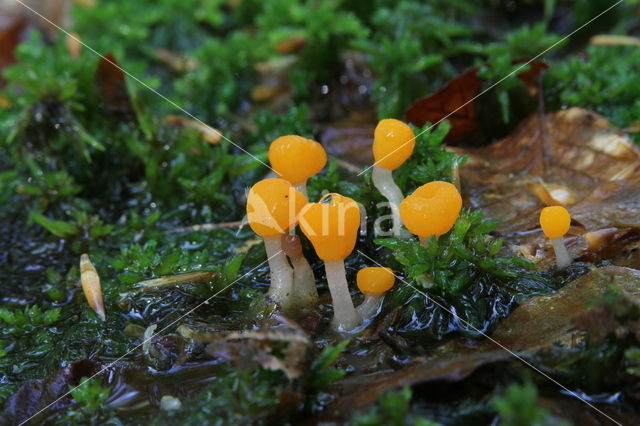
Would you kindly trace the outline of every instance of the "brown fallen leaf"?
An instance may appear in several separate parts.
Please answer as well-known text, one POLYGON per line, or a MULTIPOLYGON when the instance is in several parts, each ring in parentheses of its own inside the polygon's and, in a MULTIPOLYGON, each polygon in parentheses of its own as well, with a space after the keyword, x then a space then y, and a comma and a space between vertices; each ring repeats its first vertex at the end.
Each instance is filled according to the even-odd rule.
POLYGON ((267 325, 257 330, 245 330, 228 332, 219 337, 212 335, 215 339, 207 345, 206 352, 215 357, 230 362, 240 368, 251 368, 259 365, 266 369, 282 371, 290 380, 300 377, 306 370, 307 366, 306 355, 311 346, 311 341, 308 336, 298 324, 284 317, 275 316, 267 325))
POLYGON ((58 31, 57 26, 63 27, 68 27, 71 21, 71 9, 69 0, 21 0, 21 2, 9 0, 10 1, 0 1, 0 22, 4 19, 23 19, 42 30, 46 31, 47 36, 52 36, 58 31))
POLYGON ((578 235, 624 224, 625 231, 640 228, 640 205, 635 201, 640 191, 640 151, 631 140, 599 115, 580 108, 571 108, 541 116, 536 114, 529 117, 508 137, 491 145, 476 149, 456 148, 456 152, 469 155, 469 162, 460 169, 463 192, 469 205, 481 209, 490 218, 501 222, 498 231, 510 244, 535 247, 523 248, 525 252, 541 252, 531 260, 541 262, 550 261, 552 254, 538 224, 539 211, 547 204, 564 204, 572 214, 573 226, 568 234, 575 249, 572 254, 576 257, 586 254, 589 244, 578 235))
POLYGON ((298 51, 303 48, 306 43, 306 38, 302 36, 294 36, 287 39, 281 41, 277 43, 275 47, 275 51, 279 53, 292 53, 298 51))
POLYGON ((335 402, 327 408, 321 420, 325 421, 348 418, 353 412, 362 410, 377 401, 380 395, 388 390, 418 384, 437 382, 461 382, 481 366, 505 361, 512 356, 507 352, 502 350, 487 351, 434 359, 422 359, 415 362, 410 366, 398 371, 387 372, 351 377, 341 381, 334 385, 331 393, 336 397, 335 402))
MULTIPOLYGON (((17 60, 15 56, 15 49, 20 42, 27 27, 26 20, 20 19, 14 22, 0 31, 0 71, 6 67, 14 64, 17 60)), ((4 87, 6 81, 0 77, 0 87, 4 87)))
POLYGON ((69 406, 73 402, 72 398, 68 393, 70 386, 79 386, 81 377, 91 377, 100 371, 102 365, 89 359, 84 359, 70 363, 48 378, 40 380, 33 380, 26 383, 4 403, 4 410, 0 415, 0 420, 5 420, 10 424, 21 424, 29 419, 41 410, 45 411, 32 420, 30 424, 42 424, 51 413, 69 406))
POLYGON ((632 269, 613 266, 609 266, 602 268, 596 269, 549 295, 533 297, 513 311, 498 327, 492 334, 492 338, 514 352, 533 351, 554 345, 561 345, 567 347, 574 347, 584 333, 575 330, 574 320, 589 310, 589 304, 591 300, 607 291, 610 285, 615 284, 619 288, 633 295, 640 301, 640 271, 632 269))
POLYGON ((108 53, 99 61, 95 76, 95 85, 97 93, 105 108, 109 111, 126 117, 130 120, 134 120, 135 116, 131 100, 126 85, 125 75, 113 54, 108 53))
POLYGON ((454 78, 436 92, 413 103, 406 112, 405 116, 407 121, 421 128, 426 122, 437 123, 446 117, 451 124, 451 128, 446 140, 451 144, 456 145, 477 130, 476 115, 474 104, 470 102, 477 94, 481 86, 481 80, 476 76, 479 68, 475 67, 454 78))
POLYGON ((288 85, 284 84, 276 79, 273 79, 257 86, 252 89, 251 94, 252 99, 257 102, 265 102, 273 99, 285 93, 289 90, 288 85))
MULTIPOLYGON (((415 126, 422 127, 428 122, 435 124, 446 118, 451 124, 451 129, 445 140, 451 145, 458 145, 469 139, 478 139, 482 137, 475 98, 480 92, 483 82, 477 75, 480 67, 474 67, 451 80, 435 92, 414 102, 407 110, 405 114, 406 120, 415 126)), ((519 79, 524 83, 530 96, 535 97, 538 89, 536 79, 540 72, 548 67, 542 61, 534 61, 529 64, 529 70, 518 75, 519 79)), ((527 62, 523 59, 514 61, 515 64, 527 62)))

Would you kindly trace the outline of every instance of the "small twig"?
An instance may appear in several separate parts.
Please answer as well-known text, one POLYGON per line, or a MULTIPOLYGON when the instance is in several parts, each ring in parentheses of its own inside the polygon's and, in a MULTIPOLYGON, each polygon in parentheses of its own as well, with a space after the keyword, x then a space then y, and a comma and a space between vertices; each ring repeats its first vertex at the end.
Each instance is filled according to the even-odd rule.
POLYGON ((640 47, 640 38, 628 36, 616 35, 596 35, 591 38, 589 44, 593 45, 602 46, 633 46, 640 47))
POLYGON ((189 283, 201 283, 211 281, 217 274, 216 272, 205 270, 160 277, 152 279, 141 281, 133 285, 131 291, 124 294, 123 296, 129 296, 144 292, 155 290, 168 287, 174 287, 178 285, 189 283))
POLYGON ((172 233, 189 232, 198 231, 211 230, 231 228, 238 228, 243 225, 243 221, 234 221, 232 222, 218 223, 202 224, 185 227, 177 228, 165 231, 165 233, 172 233))
POLYGON ((337 163, 339 167, 340 167, 350 172, 355 174, 359 174, 363 172, 363 169, 344 160, 335 157, 331 157, 331 159, 337 163))

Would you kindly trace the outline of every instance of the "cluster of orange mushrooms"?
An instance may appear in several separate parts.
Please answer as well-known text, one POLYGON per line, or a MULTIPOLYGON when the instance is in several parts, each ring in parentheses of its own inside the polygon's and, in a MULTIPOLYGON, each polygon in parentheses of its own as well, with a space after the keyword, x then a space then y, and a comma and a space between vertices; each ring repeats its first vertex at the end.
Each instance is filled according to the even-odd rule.
MULTIPOLYGON (((268 296, 284 310, 314 307, 319 302, 313 272, 302 252, 299 237, 294 233, 297 225, 312 244, 319 258, 323 259, 334 312, 333 326, 340 331, 350 331, 362 326, 379 312, 382 295, 393 286, 395 278, 391 269, 382 267, 365 267, 357 273, 357 285, 366 298, 357 308, 353 304, 346 277, 344 261, 354 250, 361 222, 361 209, 353 199, 336 193, 326 194, 316 202, 308 201, 306 185, 308 179, 321 171, 326 166, 327 154, 320 143, 300 136, 291 135, 280 137, 271 143, 268 154, 271 165, 280 178, 269 178, 259 181, 250 189, 247 200, 247 219, 252 230, 263 238, 270 268, 271 282, 268 296)), ((409 126, 395 119, 386 119, 379 122, 375 129, 372 148, 375 162, 372 168, 372 183, 389 202, 392 214, 392 234, 398 237, 404 236, 403 223, 407 230, 418 237, 422 245, 450 231, 458 218, 462 207, 462 198, 457 188, 451 183, 440 181, 426 183, 405 197, 394 181, 392 172, 399 167, 412 155, 415 145, 415 134, 409 126)), ((570 216, 564 207, 555 206, 542 209, 540 220, 544 232, 551 241, 556 252, 559 268, 572 263, 561 238, 569 228, 570 216)))
MULTIPOLYGON (((271 282, 268 296, 284 310, 289 311, 315 307, 319 300, 313 271, 303 253, 299 236, 294 232, 297 225, 312 244, 319 258, 324 261, 327 280, 333 303, 334 327, 341 331, 353 331, 365 326, 380 311, 382 295, 394 286, 395 275, 389 267, 365 267, 357 272, 357 286, 364 295, 364 301, 356 308, 353 303, 346 278, 344 261, 354 250, 362 219, 360 206, 352 199, 336 193, 326 194, 316 202, 309 202, 306 187, 307 180, 322 170, 327 162, 326 152, 319 143, 299 136, 291 135, 279 137, 269 147, 269 160, 274 170, 280 177, 261 180, 250 189, 247 200, 247 220, 254 232, 263 238, 270 270, 271 282)), ((392 214, 392 234, 397 237, 408 237, 402 226, 418 237, 421 245, 427 246, 431 238, 436 238, 450 231, 459 217, 463 201, 456 186, 448 182, 438 181, 426 183, 405 197, 394 181, 392 172, 399 167, 412 155, 415 145, 415 134, 409 126, 395 119, 386 119, 379 122, 374 132, 372 178, 374 186, 388 199, 392 214)), ((569 229, 571 218, 564 206, 545 207, 540 214, 541 227, 553 246, 558 268, 564 268, 571 264, 572 260, 564 245, 563 237, 569 229)), ((99 276, 88 255, 83 254, 80 261, 81 283, 88 304, 104 321, 105 313, 99 276)))

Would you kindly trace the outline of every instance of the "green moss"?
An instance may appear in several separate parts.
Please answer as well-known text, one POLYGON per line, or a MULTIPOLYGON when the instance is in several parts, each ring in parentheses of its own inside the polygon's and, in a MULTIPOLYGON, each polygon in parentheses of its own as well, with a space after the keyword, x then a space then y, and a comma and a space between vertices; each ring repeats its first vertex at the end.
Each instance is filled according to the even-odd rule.
MULTIPOLYGON (((171 233, 177 227, 242 220, 245 189, 269 171, 237 147, 247 150, 264 162, 269 141, 289 132, 313 138, 343 114, 318 112, 317 85, 348 78, 342 97, 364 96, 363 109, 375 111, 379 117, 399 117, 412 101, 438 89, 445 81, 478 64, 485 89, 514 69, 513 59, 534 55, 606 7, 606 2, 526 2, 511 10, 499 2, 447 1, 332 1, 295 0, 259 1, 99 0, 94 8, 74 7, 72 30, 99 53, 110 53, 129 72, 172 101, 173 105, 128 77, 125 82, 130 106, 116 113, 102 99, 95 73, 100 59, 83 47, 80 59, 69 56, 63 35, 44 38, 32 30, 17 50, 18 63, 2 70, 8 84, 0 91, 0 272, 2 283, 0 318, 0 401, 29 380, 46 378, 66 363, 92 356, 100 360, 115 360, 141 342, 121 331, 127 326, 167 325, 188 313, 184 321, 234 328, 255 327, 248 307, 258 305, 269 280, 265 267, 253 270, 267 259, 261 246, 237 252, 253 234, 245 228, 171 233), (91 311, 77 285, 79 254, 88 252, 101 277, 107 310, 106 324, 91 311), (265 78, 256 70, 261 62, 291 60, 292 65, 276 77, 293 89, 291 98, 258 104, 251 99, 252 90, 265 78), (187 283, 178 288, 135 294, 134 283, 163 275, 203 270, 216 273, 209 283, 187 283), (166 124, 166 115, 185 115, 176 104, 220 130, 235 143, 207 144, 196 130, 166 124), (279 53, 275 46, 296 36, 305 41, 297 52, 279 53), (160 58, 157 49, 165 49, 196 67, 177 67, 160 58), (570 23, 561 19, 569 8, 575 11, 570 23), (215 294, 206 306, 190 310, 215 294)), ((484 220, 478 212, 466 211, 452 232, 424 248, 410 240, 381 240, 376 248, 369 237, 361 239, 358 247, 404 272, 404 277, 430 296, 425 299, 406 286, 397 286, 388 296, 383 312, 403 306, 396 328, 417 350, 454 330, 477 335, 473 328, 459 325, 462 318, 481 331, 489 329, 522 299, 551 290, 564 282, 561 276, 530 273, 522 259, 502 255, 501 242, 490 236, 495 224, 484 220), (457 313, 455 318, 431 302, 430 298, 457 313)), ((324 413, 333 384, 352 372, 351 356, 369 351, 368 343, 355 338, 349 346, 323 334, 324 316, 314 342, 327 349, 313 359, 304 383, 291 384, 281 373, 263 370, 223 370, 209 386, 181 390, 182 409, 174 413, 143 410, 144 422, 179 424, 268 422, 276 418, 288 391, 300 392, 300 404, 287 412, 292 416, 324 413)), ((545 109, 574 105, 594 109, 621 127, 633 126, 640 112, 636 66, 640 59, 634 47, 582 47, 575 36, 552 60, 544 82, 545 109)), ((442 143, 450 125, 443 123, 419 136, 414 156, 393 175, 405 193, 430 180, 453 180, 452 170, 465 160, 446 151, 442 143)), ((309 193, 315 200, 324 190, 340 192, 361 202, 373 217, 382 213, 374 209, 381 198, 366 175, 356 178, 331 161, 326 170, 309 181, 309 193)), ((633 375, 637 369, 637 341, 616 342, 609 336, 603 345, 582 348, 593 358, 575 361, 579 371, 592 370, 594 377, 574 377, 575 384, 600 386, 604 369, 622 364, 633 375)), ((118 422, 127 416, 104 405, 110 390, 96 380, 73 392, 74 404, 57 420, 78 423, 118 422)), ((375 407, 352 422, 370 424, 428 421, 412 414, 409 390, 387 393, 375 407)), ((520 117, 516 106, 524 86, 516 77, 505 80, 480 108, 513 125, 520 117)), ((616 12, 579 33, 584 41, 596 31, 627 32, 637 26, 636 2, 626 1, 616 12)), ((520 401, 532 401, 527 390, 507 396, 499 411, 506 420, 520 401)), ((350 275, 367 261, 355 255, 347 262, 350 275)), ((483 397, 467 389, 464 398, 476 406, 483 397)), ((123 361, 145 366, 136 350, 123 361)), ((310 257, 320 280, 322 263, 310 257)), ((198 348, 193 362, 202 362, 203 351, 198 348)))
POLYGON ((419 415, 412 414, 410 410, 410 404, 412 393, 410 388, 406 387, 400 390, 390 390, 381 395, 377 403, 366 411, 358 414, 349 420, 349 424, 356 426, 381 426, 385 425, 398 426, 404 425, 427 426, 437 426, 442 424, 419 415))
POLYGON ((528 382, 522 385, 513 384, 506 388, 502 396, 494 398, 493 403, 497 411, 502 424, 509 426, 538 426, 556 424, 567 425, 567 423, 554 418, 544 409, 538 405, 538 393, 534 383, 528 382))

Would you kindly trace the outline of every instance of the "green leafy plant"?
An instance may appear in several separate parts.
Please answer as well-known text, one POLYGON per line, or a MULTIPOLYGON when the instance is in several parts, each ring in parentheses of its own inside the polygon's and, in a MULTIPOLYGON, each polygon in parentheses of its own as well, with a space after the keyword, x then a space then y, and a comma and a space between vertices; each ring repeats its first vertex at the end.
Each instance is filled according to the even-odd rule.
POLYGON ((328 345, 323 350, 314 360, 311 365, 308 378, 308 386, 315 391, 320 391, 326 389, 329 385, 345 376, 346 371, 333 367, 333 365, 349 344, 351 340, 344 340, 335 346, 328 345))
POLYGON ((63 414, 55 419, 55 424, 117 425, 121 425, 123 423, 117 419, 115 410, 105 405, 111 393, 111 388, 102 384, 102 379, 97 377, 95 378, 82 378, 79 385, 76 387, 70 386, 69 392, 76 403, 73 407, 63 414))
POLYGON ((372 19, 373 34, 371 38, 357 38, 352 43, 353 47, 368 54, 368 64, 376 74, 376 80, 372 89, 377 105, 377 113, 380 118, 399 117, 404 109, 420 94, 425 95, 438 86, 432 82, 452 77, 454 73, 446 59, 451 56, 473 49, 473 45, 463 39, 473 33, 470 27, 463 23, 454 21, 450 18, 466 13, 472 14, 475 8, 471 2, 458 1, 448 2, 440 1, 427 3, 413 1, 404 1, 376 9, 372 19), (421 19, 415 20, 418 15, 421 19))
POLYGON ((493 399, 493 404, 497 411, 502 424, 506 426, 539 426, 556 424, 563 425, 567 425, 567 423, 554 418, 544 409, 538 405, 538 394, 537 389, 534 384, 529 381, 524 384, 513 384, 506 388, 503 395, 493 399))
MULTIPOLYGON (((616 46, 592 46, 587 48, 584 56, 571 58, 554 65, 547 73, 544 84, 545 90, 545 97, 553 109, 562 106, 577 106, 593 110, 603 115, 616 125, 624 128, 630 126, 637 122, 637 118, 640 111, 640 77, 632 71, 633 63, 640 60, 640 52, 632 47, 616 46), (612 57, 625 58, 625 60, 611 60, 612 57)), ((632 132, 631 136, 638 141, 637 132, 632 132)))
POLYGON ((431 239, 427 247, 421 246, 416 240, 391 238, 374 240, 378 244, 392 249, 394 257, 404 266, 407 277, 415 280, 418 285, 427 290, 436 292, 446 297, 453 297, 461 293, 481 274, 487 274, 497 279, 511 279, 532 266, 527 260, 516 256, 502 257, 498 256, 503 243, 502 239, 494 239, 487 234, 497 227, 497 222, 485 220, 481 212, 463 209, 462 213, 451 231, 437 239, 431 239), (425 279, 418 279, 425 274, 429 277, 425 279))
POLYGON ((426 123, 421 129, 413 127, 416 136, 416 144, 413 155, 400 167, 394 173, 394 178, 405 194, 409 194, 417 187, 431 181, 440 180, 452 182, 454 178, 454 170, 464 164, 467 160, 467 156, 461 156, 446 150, 443 142, 452 127, 448 121, 444 121, 435 127, 432 127, 431 123, 426 123))
POLYGON ((260 368, 252 370, 230 369, 222 369, 217 380, 206 387, 200 392, 182 401, 180 409, 161 412, 152 423, 158 425, 188 425, 217 424, 264 424, 275 412, 283 389, 281 385, 283 374, 278 371, 270 371, 260 368))
POLYGON ((391 390, 384 393, 380 396, 377 403, 364 412, 357 414, 349 420, 349 424, 356 426, 381 426, 385 425, 398 426, 404 425, 427 426, 436 426, 441 424, 422 416, 412 414, 410 410, 410 404, 412 393, 410 387, 406 387, 400 390, 391 390))

